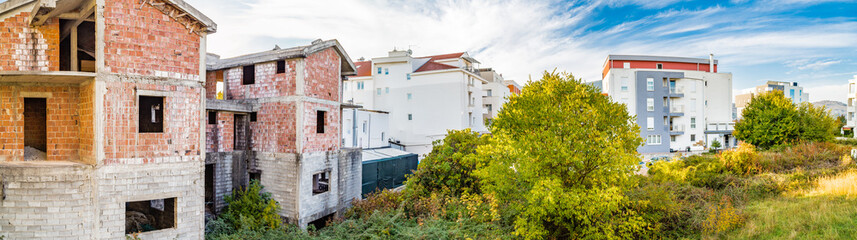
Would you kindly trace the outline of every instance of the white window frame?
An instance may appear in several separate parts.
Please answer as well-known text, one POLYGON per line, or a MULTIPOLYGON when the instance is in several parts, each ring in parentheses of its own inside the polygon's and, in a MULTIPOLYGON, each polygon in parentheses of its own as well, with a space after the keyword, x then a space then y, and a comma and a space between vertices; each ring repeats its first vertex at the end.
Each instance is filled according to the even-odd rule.
POLYGON ((696 129, 696 119, 695 117, 691 117, 690 120, 690 128, 692 129, 696 129))
POLYGON ((647 91, 654 91, 654 78, 647 78, 647 84, 646 82, 647 86, 647 91))
POLYGON ((623 62, 623 68, 628 69, 630 69, 630 62, 623 62))
POLYGON ((662 143, 661 135, 647 135, 647 139, 646 144, 649 145, 661 145, 662 143))
POLYGON ((652 112, 654 111, 654 99, 652 98, 647 98, 647 111, 652 112))
POLYGON ((652 131, 654 130, 654 118, 652 117, 648 117, 647 120, 647 130, 652 131))

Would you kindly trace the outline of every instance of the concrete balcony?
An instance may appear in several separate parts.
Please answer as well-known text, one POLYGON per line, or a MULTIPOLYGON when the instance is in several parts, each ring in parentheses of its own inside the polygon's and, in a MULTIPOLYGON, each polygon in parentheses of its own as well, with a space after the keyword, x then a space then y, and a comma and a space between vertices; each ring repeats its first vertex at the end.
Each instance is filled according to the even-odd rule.
POLYGON ((723 122, 719 123, 708 123, 706 126, 705 133, 708 134, 731 134, 734 130, 734 122, 723 122))
POLYGON ((684 116, 685 110, 684 106, 682 105, 671 105, 668 110, 669 116, 684 116))
POLYGON ((680 135, 684 134, 685 129, 685 125, 681 124, 672 124, 669 128, 670 135, 680 135))
POLYGON ((675 97, 684 97, 684 93, 685 93, 684 87, 670 87, 668 91, 668 96, 672 98, 675 97))

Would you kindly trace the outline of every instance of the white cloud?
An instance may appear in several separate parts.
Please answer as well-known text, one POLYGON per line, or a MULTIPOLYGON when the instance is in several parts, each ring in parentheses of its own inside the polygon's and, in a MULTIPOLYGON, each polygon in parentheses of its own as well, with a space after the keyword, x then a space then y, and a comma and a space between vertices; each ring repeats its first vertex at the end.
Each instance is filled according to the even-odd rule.
MULTIPOLYGON (((719 6, 695 10, 667 10, 657 15, 626 21, 599 31, 587 31, 587 26, 603 21, 592 13, 605 5, 636 5, 648 8, 668 6, 677 0, 657 1, 603 1, 562 3, 558 1, 492 0, 457 0, 422 2, 392 0, 310 1, 255 0, 249 1, 203 0, 186 0, 219 23, 218 33, 210 36, 208 50, 227 57, 270 49, 277 42, 283 47, 308 43, 314 39, 339 39, 352 58, 384 56, 392 48, 412 48, 416 56, 464 51, 468 51, 486 67, 492 67, 508 78, 524 83, 529 77, 538 78, 542 71, 556 69, 570 72, 587 80, 601 80, 601 67, 607 54, 634 54, 708 57, 708 53, 715 53, 724 70, 764 63, 783 63, 800 59, 832 59, 829 55, 842 54, 842 49, 857 49, 857 23, 844 21, 822 22, 778 28, 783 20, 756 9, 729 9, 719 6), (666 32, 684 36, 657 37, 666 32), (704 33, 692 33, 704 29, 704 33)), ((836 64, 832 62, 804 66, 806 70, 836 64)), ((734 75, 737 88, 743 76, 734 75)))
POLYGON ((809 102, 815 102, 825 100, 830 100, 842 102, 846 102, 848 94, 848 84, 847 83, 843 84, 826 85, 809 87, 804 87, 804 91, 809 94, 809 102))

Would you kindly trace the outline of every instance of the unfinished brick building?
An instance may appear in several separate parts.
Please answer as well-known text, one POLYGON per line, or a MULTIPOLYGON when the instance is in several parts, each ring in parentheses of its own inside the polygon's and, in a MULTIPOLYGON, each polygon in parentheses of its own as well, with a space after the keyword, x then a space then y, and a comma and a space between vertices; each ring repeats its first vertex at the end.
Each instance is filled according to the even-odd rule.
POLYGON ((356 68, 337 40, 316 40, 311 45, 284 49, 278 49, 225 59, 209 53, 207 64, 208 72, 206 87, 208 118, 206 142, 206 193, 207 209, 215 212, 226 206, 222 198, 235 188, 246 186, 251 179, 258 179, 282 206, 280 214, 288 222, 304 227, 316 220, 321 221, 349 206, 351 201, 361 195, 361 164, 360 149, 341 149, 341 83, 345 76, 354 74, 356 68))
POLYGON ((181 0, 11 0, 0 3, 0 234, 7 239, 123 239, 128 232, 142 232, 142 239, 203 239, 204 203, 205 63, 206 36, 216 30, 216 25, 208 18, 181 0))

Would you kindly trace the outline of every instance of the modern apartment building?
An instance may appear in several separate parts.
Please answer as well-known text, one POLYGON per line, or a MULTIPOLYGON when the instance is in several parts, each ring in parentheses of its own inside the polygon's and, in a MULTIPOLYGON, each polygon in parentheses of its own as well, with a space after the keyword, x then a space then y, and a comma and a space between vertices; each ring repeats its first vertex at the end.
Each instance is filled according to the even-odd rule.
POLYGON ((404 146, 405 151, 420 154, 425 154, 431 151, 431 142, 444 138, 449 129, 470 129, 480 132, 488 132, 482 119, 486 109, 483 102, 483 84, 488 83, 479 73, 476 67, 479 63, 465 52, 422 57, 413 57, 410 50, 400 51, 394 50, 384 57, 373 58, 369 61, 359 61, 355 63, 358 71, 356 76, 349 77, 345 83, 343 102, 361 106, 366 109, 380 111, 389 113, 389 133, 385 133, 386 140, 399 143, 404 146))
POLYGON ((483 86, 483 119, 487 124, 494 118, 496 117, 499 111, 506 102, 511 94, 511 90, 502 75, 490 68, 479 69, 480 76, 487 81, 483 86))
POLYGON ((522 85, 521 87, 516 81, 512 80, 505 80, 504 82, 509 89, 509 91, 513 94, 520 94, 522 89, 522 85))
POLYGON ((735 96, 735 102, 738 118, 741 118, 741 114, 752 98, 762 93, 773 91, 778 91, 783 92, 784 96, 792 100, 796 104, 808 102, 809 98, 809 94, 803 91, 803 87, 799 86, 797 82, 768 81, 767 83, 756 87, 749 92, 735 96))
POLYGON ((854 113, 857 112, 857 75, 854 75, 853 79, 849 80, 848 89, 848 96, 846 106, 847 110, 846 111, 846 125, 842 128, 851 130, 857 128, 857 114, 854 113))
POLYGON ((646 140, 644 145, 638 148, 639 153, 664 153, 672 151, 702 150, 709 146, 715 138, 724 146, 733 146, 736 142, 732 134, 734 127, 732 119, 732 73, 721 73, 717 71, 718 63, 712 56, 708 59, 697 58, 629 55, 609 55, 604 64, 603 73, 602 90, 615 101, 625 104, 630 114, 635 115, 640 128, 640 136, 646 140))

